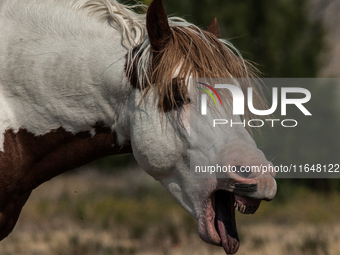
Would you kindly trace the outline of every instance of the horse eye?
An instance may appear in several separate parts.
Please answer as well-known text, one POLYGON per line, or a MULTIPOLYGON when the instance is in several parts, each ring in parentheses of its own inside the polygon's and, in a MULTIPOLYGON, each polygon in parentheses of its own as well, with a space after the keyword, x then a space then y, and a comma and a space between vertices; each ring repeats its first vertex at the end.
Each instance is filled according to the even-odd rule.
POLYGON ((186 98, 186 100, 185 100, 181 97, 179 98, 175 98, 174 110, 175 109, 181 108, 184 104, 190 104, 190 98, 186 98))

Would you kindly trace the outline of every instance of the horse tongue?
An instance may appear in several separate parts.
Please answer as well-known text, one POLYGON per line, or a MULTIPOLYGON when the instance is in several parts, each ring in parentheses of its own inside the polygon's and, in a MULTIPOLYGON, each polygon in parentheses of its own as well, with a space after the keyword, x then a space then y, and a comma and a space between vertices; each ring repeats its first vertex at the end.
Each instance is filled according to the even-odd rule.
POLYGON ((227 254, 232 254, 236 253, 239 247, 239 240, 236 227, 235 216, 235 211, 234 204, 235 200, 234 195, 228 192, 219 190, 215 194, 215 226, 218 233, 221 239, 222 245, 224 249, 227 254))

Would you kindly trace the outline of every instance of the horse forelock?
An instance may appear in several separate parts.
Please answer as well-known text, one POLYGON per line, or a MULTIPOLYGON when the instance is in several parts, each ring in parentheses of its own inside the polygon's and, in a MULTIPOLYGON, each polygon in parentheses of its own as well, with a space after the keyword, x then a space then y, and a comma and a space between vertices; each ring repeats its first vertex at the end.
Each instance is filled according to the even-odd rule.
MULTIPOLYGON (((176 22, 175 17, 174 20, 169 20, 172 33, 172 37, 160 52, 153 51, 147 38, 140 44, 127 54, 126 72, 133 87, 143 91, 144 98, 151 90, 155 96, 154 101, 158 101, 160 112, 165 113, 175 105, 179 97, 185 102, 189 102, 189 92, 188 90, 189 78, 256 78, 258 73, 257 69, 248 61, 242 58, 241 54, 231 43, 226 40, 216 38, 214 35, 182 20, 176 22)), ((266 101, 263 96, 261 88, 257 83, 242 82, 239 85, 246 95, 248 86, 252 86, 253 89, 254 107, 258 109, 266 109, 266 101)), ((250 112, 246 112, 244 119, 250 119, 252 116, 250 112)), ((222 96, 230 98, 230 93, 222 93, 222 96)))

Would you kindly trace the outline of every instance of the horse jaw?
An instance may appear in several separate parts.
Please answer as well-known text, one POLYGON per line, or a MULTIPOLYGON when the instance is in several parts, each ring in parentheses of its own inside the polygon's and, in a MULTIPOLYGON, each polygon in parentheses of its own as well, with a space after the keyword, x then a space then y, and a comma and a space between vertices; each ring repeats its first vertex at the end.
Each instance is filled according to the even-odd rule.
MULTIPOLYGON (((222 178, 193 178, 190 174, 190 149, 203 158, 211 158, 218 155, 223 164, 229 164, 258 165, 269 163, 257 148, 254 141, 243 127, 219 133, 220 140, 216 141, 216 136, 209 134, 201 140, 200 126, 190 126, 190 111, 184 106, 181 110, 162 113, 157 108, 157 97, 153 96, 157 91, 156 82, 152 81, 154 87, 149 92, 148 96, 143 98, 143 86, 136 86, 132 84, 135 89, 131 98, 134 102, 130 116, 130 124, 131 144, 135 158, 145 171, 154 178, 162 183, 183 208, 198 221, 198 229, 201 239, 209 243, 222 246, 227 253, 235 253, 239 245, 235 223, 235 210, 232 203, 237 199, 243 208, 262 199, 271 200, 276 192, 276 183, 271 175, 261 176, 254 176, 249 179, 238 176, 226 176, 222 178), (189 138, 194 134, 199 140, 189 144, 189 138), (218 206, 214 203, 216 199, 218 206)), ((161 0, 154 0, 150 5, 147 15, 148 36, 151 47, 151 54, 154 58, 163 49, 171 35, 163 6, 161 0)), ((181 61, 175 61, 177 64, 176 68, 171 67, 173 78, 177 75, 181 61)), ((217 21, 208 29, 218 36, 217 21)), ((186 78, 190 75, 185 74, 180 78, 186 78)), ((153 68, 157 62, 152 62, 153 68)))

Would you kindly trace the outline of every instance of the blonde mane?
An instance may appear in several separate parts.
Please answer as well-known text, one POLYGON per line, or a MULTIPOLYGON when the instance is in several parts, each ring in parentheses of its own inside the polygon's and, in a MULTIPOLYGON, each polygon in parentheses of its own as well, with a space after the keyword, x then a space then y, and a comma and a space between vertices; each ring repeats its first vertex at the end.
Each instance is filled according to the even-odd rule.
POLYGON ((128 41, 132 47, 136 46, 142 42, 146 36, 145 20, 146 18, 145 11, 147 8, 147 6, 142 4, 132 5, 130 6, 121 4, 114 0, 77 0, 73 5, 73 7, 84 11, 88 15, 96 18, 102 22, 108 22, 111 26, 116 28, 122 33, 122 37, 128 41), (139 9, 142 13, 136 13, 139 9))

